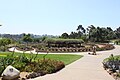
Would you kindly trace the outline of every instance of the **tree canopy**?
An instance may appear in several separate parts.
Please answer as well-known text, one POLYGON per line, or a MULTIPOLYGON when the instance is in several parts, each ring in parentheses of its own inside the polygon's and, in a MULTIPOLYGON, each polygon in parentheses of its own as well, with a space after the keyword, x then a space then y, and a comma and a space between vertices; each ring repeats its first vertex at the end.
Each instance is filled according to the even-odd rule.
POLYGON ((61 38, 66 39, 83 39, 84 41, 99 42, 103 42, 108 41, 112 39, 118 39, 119 38, 120 40, 120 27, 118 28, 114 31, 113 31, 111 27, 98 27, 100 26, 96 27, 93 25, 91 25, 86 28, 85 28, 81 25, 79 25, 76 30, 77 31, 73 31, 69 34, 67 33, 63 33, 61 36, 61 38))
POLYGON ((11 39, 7 38, 4 38, 0 39, 0 46, 5 46, 11 44, 13 41, 11 39))
POLYGON ((33 40, 30 34, 23 34, 23 36, 22 41, 28 43, 28 42, 32 42, 33 40))

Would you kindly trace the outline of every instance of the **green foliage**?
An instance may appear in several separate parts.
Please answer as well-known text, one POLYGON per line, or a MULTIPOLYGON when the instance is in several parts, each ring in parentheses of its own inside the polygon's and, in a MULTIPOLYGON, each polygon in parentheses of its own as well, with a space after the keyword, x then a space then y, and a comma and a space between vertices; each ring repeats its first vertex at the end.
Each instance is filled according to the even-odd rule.
POLYGON ((8 50, 8 47, 6 46, 0 46, 0 51, 3 51, 4 52, 8 50))
POLYGON ((120 39, 120 27, 115 30, 115 34, 117 39, 120 39))
POLYGON ((12 40, 7 38, 3 38, 1 39, 0 40, 0 46, 4 46, 12 43, 12 40))
POLYGON ((72 31, 69 36, 70 39, 80 39, 82 35, 82 33, 80 31, 76 32, 74 32, 72 31))
POLYGON ((102 27, 95 27, 92 25, 91 25, 87 28, 88 32, 89 40, 93 42, 103 42, 108 41, 115 38, 116 36, 114 31, 109 27, 106 28, 102 27))
POLYGON ((16 47, 18 50, 27 51, 33 50, 31 46, 33 45, 27 45, 26 47, 26 44, 18 44, 16 47))
POLYGON ((25 66, 24 71, 31 72, 39 72, 37 73, 41 72, 45 74, 52 73, 57 71, 65 67, 64 63, 60 61, 48 59, 43 59, 45 60, 40 59, 40 60, 33 62, 30 63, 25 66))
POLYGON ((37 55, 37 58, 36 55, 37 54, 28 55, 30 54, 20 53, 0 53, 0 55, 8 55, 4 57, 0 56, 0 73, 2 73, 5 68, 9 65, 11 65, 20 70, 20 71, 35 72, 41 72, 45 74, 50 73, 56 72, 57 71, 63 68, 63 66, 64 68, 66 63, 66 65, 69 64, 74 61, 82 57, 83 56, 77 55, 54 55, 50 54, 52 55, 48 54, 46 57, 46 59, 43 59, 43 56, 45 55, 37 55), (31 60, 30 62, 31 57, 29 56, 33 56, 32 62, 31 60), (34 57, 36 57, 36 58, 35 60, 34 57), (65 64, 63 63, 64 61, 65 63, 65 64))
POLYGON ((114 56, 112 53, 108 58, 104 59, 103 62, 112 61, 116 61, 120 60, 120 55, 114 56))
POLYGON ((6 38, 2 38, 1 40, 0 38, 0 51, 7 51, 8 47, 8 45, 13 43, 14 42, 10 39, 6 38))
POLYGON ((81 37, 85 35, 86 31, 82 25, 79 25, 76 30, 77 32, 72 31, 70 34, 70 35, 66 33, 63 33, 60 37, 60 38, 67 39, 81 39, 81 37))
POLYGON ((33 38, 33 42, 36 43, 41 43, 42 42, 42 38, 33 38))
MULTIPOLYGON (((79 55, 75 55, 63 54, 56 54, 58 55, 54 54, 48 54, 46 57, 46 59, 50 59, 64 62, 65 64, 66 65, 67 65, 83 57, 84 56, 79 55)), ((42 58, 44 55, 41 55, 42 58)), ((39 57, 39 56, 38 55, 38 57, 39 57)))
POLYGON ((69 39, 69 35, 67 33, 63 33, 61 36, 61 38, 67 39, 68 37, 69 39))
POLYGON ((26 63, 22 62, 17 62, 11 65, 13 66, 19 70, 22 71, 24 71, 24 69, 26 65, 26 63))
POLYGON ((12 58, 8 56, 6 57, 0 57, 0 65, 1 69, 0 72, 1 70, 0 75, 2 72, 8 65, 12 64, 13 60, 14 59, 10 59, 12 58))
POLYGON ((101 48, 97 48, 96 51, 104 51, 106 49, 103 47, 101 48))
POLYGON ((120 39, 117 39, 112 41, 115 43, 113 44, 120 45, 120 39))
MULTIPOLYGON (((26 62, 26 57, 22 55, 24 54, 22 54, 18 56, 14 56, 13 54, 9 54, 11 55, 7 55, 6 57, 0 57, 0 66, 1 66, 3 70, 0 70, 2 71, 9 65, 11 65, 20 70, 22 70, 25 66, 26 63, 30 61, 29 60, 28 58, 26 62)), ((0 72, 1 73, 3 72, 0 72)))
POLYGON ((102 51, 107 50, 111 50, 115 48, 113 45, 109 44, 100 44, 98 45, 103 45, 103 47, 97 47, 97 51, 102 51))
POLYGON ((102 28, 98 27, 97 28, 93 27, 95 28, 90 27, 89 34, 89 39, 94 42, 101 42, 112 39, 114 37, 111 35, 113 32, 114 31, 110 31, 110 30, 106 28, 102 28))
POLYGON ((32 42, 33 40, 30 34, 24 34, 22 40, 24 42, 29 43, 27 42, 32 42))
POLYGON ((39 63, 42 63, 40 64, 39 65, 41 69, 39 70, 42 70, 46 73, 52 73, 57 71, 65 67, 64 63, 60 61, 53 60, 49 59, 44 59, 46 60, 38 60, 39 63))
POLYGON ((2 74, 2 72, 3 72, 5 68, 1 65, 0 66, 0 74, 2 74))
POLYGON ((81 39, 85 42, 88 42, 89 41, 87 37, 87 35, 83 35, 82 37, 81 35, 81 39))
POLYGON ((84 41, 81 39, 64 39, 58 38, 60 39, 56 38, 58 39, 54 38, 47 38, 45 41, 45 42, 50 43, 61 43, 66 44, 70 43, 74 44, 75 42, 75 44, 79 43, 83 43, 84 41))
POLYGON ((81 39, 85 40, 86 43, 89 39, 90 42, 103 42, 108 41, 112 39, 120 38, 120 27, 118 28, 114 31, 109 27, 105 28, 106 27, 96 27, 93 25, 88 26, 86 30, 82 25, 79 25, 76 30, 78 30, 74 32, 73 30, 70 34, 70 35, 66 33, 64 33, 59 37, 61 38, 68 39, 66 38, 77 39, 81 39))
POLYGON ((45 40, 45 44, 46 43, 48 48, 53 47, 59 47, 57 48, 62 47, 74 47, 78 45, 81 45, 84 41, 81 39, 66 39, 56 38, 58 39, 54 38, 48 38, 45 40))

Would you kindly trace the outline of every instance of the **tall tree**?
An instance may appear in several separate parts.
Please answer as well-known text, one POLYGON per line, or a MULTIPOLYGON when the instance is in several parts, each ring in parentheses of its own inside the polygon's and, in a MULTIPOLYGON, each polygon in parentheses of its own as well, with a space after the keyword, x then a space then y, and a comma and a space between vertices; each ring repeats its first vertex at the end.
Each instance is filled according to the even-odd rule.
MULTIPOLYGON (((96 28, 92 25, 90 25, 89 27, 88 25, 87 32, 88 37, 87 35, 88 40, 91 40, 89 39, 93 36, 92 35, 96 28)), ((92 39, 92 41, 93 41, 93 40, 92 39)))
POLYGON ((120 40, 120 27, 118 28, 114 31, 117 39, 118 37, 120 40))
POLYGON ((82 25, 79 25, 76 30, 77 30, 77 38, 81 38, 86 32, 86 31, 82 25))
POLYGON ((112 29, 111 27, 107 27, 107 38, 108 40, 115 39, 116 38, 116 34, 115 33, 112 29))
POLYGON ((79 25, 76 30, 79 32, 83 33, 87 32, 86 31, 82 25, 79 25))
POLYGON ((88 27, 87 31, 88 29, 89 40, 95 42, 103 42, 108 40, 113 39, 113 31, 110 27, 104 28, 105 27, 100 28, 102 27, 97 27, 97 28, 92 25, 93 26, 88 26, 88 27))

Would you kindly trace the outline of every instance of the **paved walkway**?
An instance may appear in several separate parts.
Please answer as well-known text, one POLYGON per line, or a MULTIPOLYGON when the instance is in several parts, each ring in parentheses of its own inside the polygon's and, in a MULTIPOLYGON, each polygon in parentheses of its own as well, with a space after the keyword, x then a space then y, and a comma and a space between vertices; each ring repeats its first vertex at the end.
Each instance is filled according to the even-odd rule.
MULTIPOLYGON (((102 64, 103 59, 109 56, 110 56, 110 54, 118 55, 120 52, 119 53, 120 47, 120 46, 114 46, 117 47, 113 50, 105 51, 97 52, 98 55, 89 55, 86 53, 84 53, 84 56, 84 57, 76 61, 71 64, 66 66, 65 68, 58 72, 53 74, 48 74, 44 76, 33 79, 34 80, 114 80, 114 78, 110 75, 103 69, 102 64)), ((79 53, 79 54, 83 54, 83 53, 79 53)))
MULTIPOLYGON (((114 78, 110 75, 103 69, 102 64, 103 59, 105 59, 105 58, 110 56, 110 54, 118 55, 120 54, 119 50, 120 52, 120 46, 115 46, 116 48, 112 50, 107 51, 103 51, 97 52, 97 55, 90 55, 86 54, 89 52, 73 53, 69 53, 72 54, 84 55, 84 57, 68 65, 63 69, 60 71, 56 73, 50 74, 48 74, 44 76, 35 78, 36 79, 30 79, 33 80, 114 80, 114 78)), ((16 50, 14 51, 17 52, 21 52, 22 54, 22 51, 16 50)), ((11 51, 15 48, 11 48, 10 51, 11 51)), ((36 53, 34 49, 32 52, 35 53, 36 53)), ((45 53, 38 53, 41 54, 47 54, 45 53)), ((29 51, 25 53, 30 53, 30 51, 29 51)), ((57 53, 51 53, 54 54, 59 54, 57 53)), ((60 53, 63 54, 67 54, 65 53, 60 53)), ((50 52, 49 54, 51 54, 50 52)))

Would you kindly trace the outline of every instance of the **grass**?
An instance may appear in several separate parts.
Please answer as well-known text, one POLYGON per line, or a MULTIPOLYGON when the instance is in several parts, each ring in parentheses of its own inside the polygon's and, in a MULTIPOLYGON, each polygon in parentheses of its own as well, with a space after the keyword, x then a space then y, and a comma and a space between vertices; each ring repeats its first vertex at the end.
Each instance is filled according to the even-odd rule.
POLYGON ((48 54, 50 55, 46 56, 46 58, 55 59, 55 60, 59 60, 65 63, 65 65, 67 65, 81 58, 83 56, 79 55, 75 55, 63 54, 56 54, 58 55, 52 54, 48 54))
MULTIPOLYGON (((82 57, 84 57, 82 55, 78 55, 64 54, 49 54, 45 57, 48 59, 51 59, 61 61, 65 63, 65 65, 67 65, 81 58, 82 57)), ((0 57, 4 57, 8 55, 9 54, 13 54, 10 52, 2 52, 1 54, 0 52, 0 57)), ((37 59, 36 57, 36 61, 38 59, 43 59, 43 56, 46 54, 38 54, 37 59)), ((14 56, 17 56, 23 54, 21 53, 15 53, 14 56)), ((27 53, 25 54, 29 59, 31 55, 27 53)), ((32 55, 35 56, 35 54, 32 55)))
POLYGON ((6 57, 8 55, 2 54, 4 55, 0 54, 0 57, 6 57))

